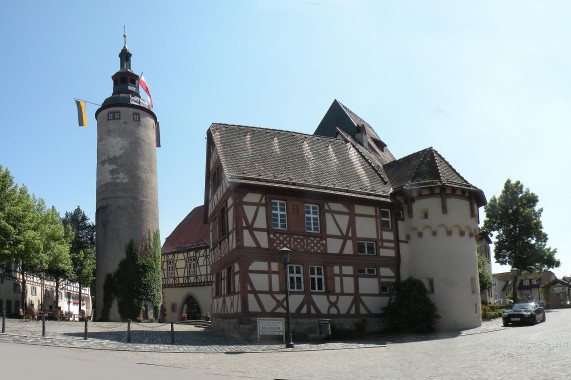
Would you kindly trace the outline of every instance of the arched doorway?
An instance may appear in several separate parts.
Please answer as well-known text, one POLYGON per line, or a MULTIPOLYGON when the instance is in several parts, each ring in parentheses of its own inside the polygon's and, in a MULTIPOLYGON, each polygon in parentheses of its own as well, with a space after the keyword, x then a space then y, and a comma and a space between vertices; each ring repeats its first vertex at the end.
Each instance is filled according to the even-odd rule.
POLYGON ((186 319, 191 320, 197 320, 201 319, 202 314, 201 312, 199 303, 196 301, 194 297, 190 296, 189 296, 184 304, 183 309, 183 313, 181 313, 186 315, 186 319))

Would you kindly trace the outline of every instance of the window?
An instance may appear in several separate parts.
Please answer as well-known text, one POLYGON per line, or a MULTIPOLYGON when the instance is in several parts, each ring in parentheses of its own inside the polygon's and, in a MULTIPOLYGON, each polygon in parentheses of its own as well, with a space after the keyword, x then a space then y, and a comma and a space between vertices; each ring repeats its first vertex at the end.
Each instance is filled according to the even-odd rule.
POLYGON ((303 291, 303 271, 301 265, 288 265, 289 291, 303 291))
POLYGON ((358 274, 361 275, 376 275, 376 268, 358 268, 357 271, 358 274))
POLYGON ((470 279, 471 283, 471 286, 472 294, 476 294, 477 292, 477 288, 476 279, 473 275, 470 279))
POLYGON ((523 284, 525 285, 529 285, 529 280, 523 280, 523 284))
POLYGON ((324 285, 324 274, 322 266, 309 266, 309 274, 310 286, 310 290, 314 292, 325 292, 324 285))
POLYGON ((218 271, 215 275, 215 296, 220 296, 221 294, 221 273, 219 272, 218 271))
POLYGON ((380 293, 383 294, 389 294, 390 292, 390 285, 381 285, 380 293))
POLYGON ((383 210, 385 209, 381 210, 381 227, 384 229, 391 229, 391 221, 390 210, 383 210))
POLYGON ((133 120, 136 121, 140 121, 140 114, 138 113, 133 113, 133 120))
POLYGON ((172 304, 171 302, 171 312, 177 312, 177 304, 173 302, 172 304))
POLYGON ((31 286, 30 293, 32 296, 36 296, 37 294, 37 290, 36 286, 31 286))
POLYGON ((47 289, 45 289, 44 298, 50 298, 50 291, 47 289))
POLYGON ((167 263, 167 277, 169 278, 173 278, 174 276, 174 260, 168 260, 167 263))
POLYGON ((433 294, 435 293, 435 289, 434 280, 433 278, 427 278, 426 281, 427 290, 429 294, 433 294))
POLYGON ((16 282, 14 282, 13 285, 13 292, 16 293, 20 293, 20 284, 16 282))
POLYGON ((233 278, 232 267, 228 267, 227 269, 226 284, 226 290, 227 294, 229 294, 233 292, 233 278))
POLYGON ((272 209, 272 225, 274 229, 287 229, 287 221, 286 206, 286 202, 282 201, 272 200, 271 204, 272 206, 271 211, 272 209))
POLYGON ((359 241, 358 240, 357 245, 358 254, 369 255, 375 255, 376 253, 376 246, 375 242, 359 241))
POLYGON ((420 212, 420 218, 423 219, 428 219, 428 209, 421 209, 420 212))
POLYGON ((226 237, 227 233, 227 216, 226 209, 223 207, 220 212, 219 223, 219 228, 220 238, 226 237))
POLYGON ((112 112, 109 112, 108 115, 108 120, 119 120, 120 118, 120 112, 116 111, 112 112))
POLYGON ((306 232, 311 232, 318 233, 320 232, 319 223, 319 209, 318 205, 309 204, 305 204, 305 224, 306 232))
POLYGON ((194 257, 190 257, 192 258, 187 258, 187 277, 196 276, 196 261, 194 257))

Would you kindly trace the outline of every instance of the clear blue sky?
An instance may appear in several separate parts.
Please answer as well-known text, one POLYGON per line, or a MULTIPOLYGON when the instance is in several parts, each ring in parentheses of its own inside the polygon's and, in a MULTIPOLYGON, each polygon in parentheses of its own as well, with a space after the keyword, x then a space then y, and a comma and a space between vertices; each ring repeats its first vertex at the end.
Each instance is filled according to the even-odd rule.
MULTIPOLYGON (((231 0, 225 1, 122 1, 72 2, 65 6, 45 1, 5 2, 0 15, 0 66, 3 76, 0 100, 4 110, 0 150, 0 165, 9 168, 17 181, 63 214, 79 205, 94 221, 95 215, 96 135, 95 106, 87 106, 89 128, 78 128, 74 96, 100 104, 112 91, 111 75, 118 70, 123 28, 126 24, 133 71, 145 73, 161 125, 163 147, 158 149, 159 203, 161 235, 164 240, 191 209, 203 202, 203 191, 206 130, 214 121, 312 133, 335 97, 373 126, 397 159, 432 145, 468 180, 483 190, 488 198, 499 194, 506 179, 519 180, 540 196, 544 228, 563 265, 554 271, 558 276, 571 275, 571 244, 566 237, 571 213, 567 198, 571 177, 568 173, 571 114, 571 2, 490 1, 466 2, 451 1, 231 0)), ((506 270, 494 264, 494 271, 506 270)))

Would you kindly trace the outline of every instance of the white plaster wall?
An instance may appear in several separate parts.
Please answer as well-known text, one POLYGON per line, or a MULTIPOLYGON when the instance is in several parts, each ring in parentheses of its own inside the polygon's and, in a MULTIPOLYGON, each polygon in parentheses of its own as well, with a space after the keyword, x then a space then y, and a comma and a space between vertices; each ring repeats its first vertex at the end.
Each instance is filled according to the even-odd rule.
POLYGON ((475 218, 471 218, 468 200, 447 199, 448 214, 441 214, 441 202, 439 198, 427 198, 414 201, 414 218, 404 221, 406 233, 410 235, 409 251, 405 252, 401 249, 403 272, 402 280, 410 276, 424 281, 428 278, 434 279, 435 293, 429 295, 438 308, 441 318, 438 323, 438 327, 442 329, 471 328, 481 325, 480 312, 480 300, 477 280, 475 292, 472 291, 471 277, 477 277, 476 245, 474 236, 470 237, 469 232, 474 232, 477 226, 475 218), (428 209, 428 219, 420 219, 420 212, 423 208, 428 209), (451 236, 445 233, 447 229, 453 231, 451 236), (464 236, 460 236, 459 230, 465 231, 464 236), (437 230, 437 236, 433 236, 432 230, 437 230), (422 231, 422 237, 419 237, 417 231, 422 231))
POLYGON ((254 286, 254 288, 258 291, 269 291, 268 284, 268 274, 250 273, 250 278, 254 286))
POLYGON ((376 293, 377 295, 379 292, 379 286, 378 279, 375 277, 370 276, 372 277, 359 277, 358 280, 359 287, 359 291, 361 294, 365 293, 372 294, 376 293))
POLYGON ((371 217, 361 217, 357 216, 355 219, 356 223, 356 235, 360 238, 369 238, 374 239, 377 237, 376 230, 376 225, 375 218, 371 217))

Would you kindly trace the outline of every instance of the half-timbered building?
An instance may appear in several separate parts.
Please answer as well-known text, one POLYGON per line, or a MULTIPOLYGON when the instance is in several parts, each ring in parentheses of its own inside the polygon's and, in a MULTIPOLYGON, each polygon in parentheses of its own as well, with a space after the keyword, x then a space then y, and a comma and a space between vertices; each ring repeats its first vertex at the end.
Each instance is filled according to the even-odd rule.
POLYGON ((460 176, 445 159, 431 147, 397 161, 371 126, 340 103, 335 100, 313 135, 286 131, 225 124, 212 124, 208 130, 204 205, 208 224, 211 254, 213 327, 250 336, 254 330, 257 317, 283 317, 285 313, 285 285, 288 280, 294 331, 315 331, 318 319, 326 318, 340 326, 353 327, 357 321, 366 321, 368 329, 380 329, 380 314, 392 296, 392 285, 402 277, 414 276, 425 281, 433 299, 441 312, 440 328, 468 328, 480 325, 480 314, 475 241, 478 230, 478 207, 486 203, 483 193, 460 176), (285 247, 292 251, 287 278, 279 260, 278 250, 285 247))
POLYGON ((199 206, 192 210, 167 238, 162 248, 163 319, 168 322, 201 319, 204 314, 211 311, 211 299, 212 277, 210 270, 209 239, 209 227, 204 221, 204 206, 199 206))

